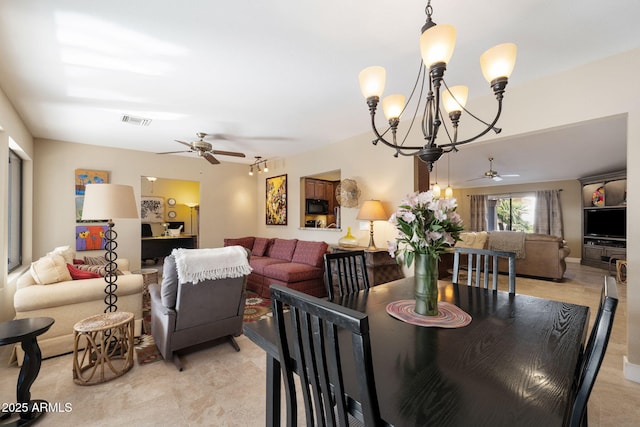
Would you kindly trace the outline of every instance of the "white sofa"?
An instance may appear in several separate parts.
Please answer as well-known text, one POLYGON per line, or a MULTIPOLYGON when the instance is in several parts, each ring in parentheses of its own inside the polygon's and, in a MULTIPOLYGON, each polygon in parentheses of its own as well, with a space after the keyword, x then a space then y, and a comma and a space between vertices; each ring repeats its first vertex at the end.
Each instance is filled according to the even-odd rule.
MULTIPOLYGON (((30 270, 26 272, 18 278, 16 292, 14 296, 14 306, 16 313, 16 319, 35 317, 50 317, 56 320, 49 330, 37 338, 43 358, 59 355, 72 352, 74 347, 74 335, 73 326, 79 321, 90 316, 103 313, 106 306, 104 300, 106 283, 103 277, 78 280, 68 280, 44 285, 37 284, 30 270)), ((129 269, 129 263, 127 259, 117 259, 118 268, 123 274, 117 277, 117 310, 135 313, 135 336, 140 335, 142 326, 142 308, 143 276, 139 274, 130 274, 129 269)), ((15 346, 18 365, 22 365, 23 353, 19 344, 15 346)))

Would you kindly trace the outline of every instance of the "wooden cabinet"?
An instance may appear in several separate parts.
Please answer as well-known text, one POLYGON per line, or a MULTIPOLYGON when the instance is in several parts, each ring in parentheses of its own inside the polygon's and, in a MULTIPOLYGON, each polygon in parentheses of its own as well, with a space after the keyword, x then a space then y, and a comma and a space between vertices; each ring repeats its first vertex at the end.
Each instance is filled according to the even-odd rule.
POLYGON ((582 264, 600 268, 608 268, 611 259, 626 259, 626 170, 597 176, 581 178, 583 207, 582 224, 582 264))
POLYGON ((328 181, 307 178, 305 181, 305 198, 310 199, 315 199, 328 200, 327 195, 327 187, 328 181))
POLYGON ((364 250, 365 254, 365 262, 370 285, 373 286, 404 278, 402 267, 389 254, 388 250, 379 248, 375 250, 370 250, 365 247, 347 248, 336 246, 331 246, 332 252, 343 252, 357 250, 364 250))

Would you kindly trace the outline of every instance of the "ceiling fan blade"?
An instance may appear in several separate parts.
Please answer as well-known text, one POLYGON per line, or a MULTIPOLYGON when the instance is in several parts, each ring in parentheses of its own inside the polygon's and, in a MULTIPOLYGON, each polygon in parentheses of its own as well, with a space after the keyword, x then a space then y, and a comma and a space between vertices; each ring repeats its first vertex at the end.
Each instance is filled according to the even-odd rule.
POLYGON ((212 150, 212 152, 213 154, 230 156, 239 157, 246 157, 244 153, 235 152, 216 150, 212 150))
POLYGON ((178 151, 160 152, 155 154, 167 154, 184 153, 188 153, 192 151, 190 150, 180 150, 182 151, 178 151))
POLYGON ((498 182, 498 181, 502 181, 504 179, 501 176, 497 175, 496 175, 491 178, 491 179, 498 182))
POLYGON ((521 175, 517 174, 501 174, 503 175, 499 175, 504 178, 505 177, 518 177, 521 175))
POLYGON ((484 179, 487 177, 485 176, 481 177, 479 177, 466 180, 467 181, 472 181, 484 179))
POLYGON ((214 165, 220 163, 211 153, 205 152, 204 154, 203 152, 203 157, 210 163, 214 165))
POLYGON ((192 148, 192 144, 188 143, 178 140, 174 140, 174 141, 189 147, 192 148))

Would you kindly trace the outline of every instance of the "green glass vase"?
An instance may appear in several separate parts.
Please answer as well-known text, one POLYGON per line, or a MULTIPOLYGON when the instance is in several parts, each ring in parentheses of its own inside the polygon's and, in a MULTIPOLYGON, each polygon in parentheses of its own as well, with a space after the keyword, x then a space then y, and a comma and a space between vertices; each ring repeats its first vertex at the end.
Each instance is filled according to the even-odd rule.
POLYGON ((438 258, 422 253, 416 253, 414 262, 415 280, 415 301, 416 299, 415 311, 418 315, 434 316, 438 315, 438 258))

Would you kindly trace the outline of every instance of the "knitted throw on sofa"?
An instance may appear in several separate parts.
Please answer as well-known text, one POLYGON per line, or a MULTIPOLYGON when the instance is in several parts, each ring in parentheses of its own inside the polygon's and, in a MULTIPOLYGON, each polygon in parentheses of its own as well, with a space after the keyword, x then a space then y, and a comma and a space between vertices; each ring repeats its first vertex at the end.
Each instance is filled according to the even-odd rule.
POLYGON ((176 261, 176 266, 179 282, 196 284, 200 281, 239 277, 250 274, 252 270, 249 264, 246 250, 240 246, 229 246, 221 248, 190 249, 179 248, 172 251, 176 261))
POLYGON ((497 231, 489 233, 488 250, 500 251, 515 252, 516 256, 516 259, 525 259, 525 233, 516 231, 497 231))

